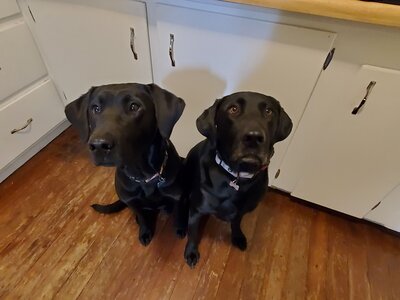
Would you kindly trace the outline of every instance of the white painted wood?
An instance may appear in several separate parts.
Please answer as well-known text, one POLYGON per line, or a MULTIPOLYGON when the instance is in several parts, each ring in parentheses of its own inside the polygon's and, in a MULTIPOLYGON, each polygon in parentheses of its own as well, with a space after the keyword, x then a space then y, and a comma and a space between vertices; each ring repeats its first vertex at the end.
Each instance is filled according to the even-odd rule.
MULTIPOLYGON (((362 217, 390 191, 398 184, 400 173, 400 139, 398 139, 400 100, 400 91, 398 87, 400 82, 400 72, 366 65, 358 68, 353 64, 346 64, 339 62, 338 69, 344 73, 329 72, 320 81, 302 121, 302 123, 291 146, 292 150, 288 150, 288 157, 300 154, 303 160, 303 165, 298 162, 292 168, 300 172, 300 178, 293 191, 292 195, 341 212, 358 217, 362 217), (359 104, 365 93, 367 85, 373 80, 377 82, 364 107, 356 116, 351 114, 353 108, 359 104), (306 148, 307 143, 311 143, 312 147, 306 148)), ((285 172, 291 172, 289 167, 285 172)))
POLYGON ((64 110, 56 90, 50 79, 44 79, 33 86, 17 95, 0 108, 0 170, 8 164, 24 151, 37 141, 55 126, 65 119, 64 110), (9 133, 15 128, 19 128, 24 125, 30 117, 34 120, 26 129, 14 134, 9 133))
POLYGON ((0 102, 14 93, 29 85, 36 80, 46 75, 47 71, 38 50, 27 26, 23 21, 17 20, 0 25, 0 102))
POLYGON ((19 13, 19 9, 16 0, 1 0, 0 3, 0 19, 3 18, 19 13))
POLYGON ((364 219, 374 222, 396 231, 400 232, 400 184, 398 184, 382 201, 377 207, 364 216, 364 219))
POLYGON ((50 130, 43 136, 24 151, 8 164, 0 170, 0 183, 3 181, 19 168, 31 158, 60 134, 71 125, 65 118, 60 123, 50 130))
MULTIPOLYGON (((150 34, 157 34, 156 45, 152 45, 154 76, 155 82, 184 98, 187 104, 184 114, 174 130, 172 139, 182 156, 197 142, 202 139, 195 126, 195 120, 203 110, 212 104, 216 98, 238 91, 248 90, 260 92, 277 98, 291 117, 296 127, 321 70, 323 63, 335 37, 332 33, 271 23, 263 21, 165 5, 156 5, 155 25, 150 34), (168 53, 170 33, 175 34, 174 53, 177 67, 172 67, 168 53)), ((270 173, 275 174, 289 142, 290 138, 276 146, 275 156, 270 167, 270 173)))
POLYGON ((152 79, 145 4, 128 0, 117 0, 113 1, 101 0, 86 0, 82 1, 74 0, 27 0, 37 23, 32 23, 34 32, 42 51, 50 73, 57 85, 65 94, 67 102, 74 100, 88 90, 91 86, 111 83, 128 82, 135 82, 150 83, 152 79), (139 60, 134 60, 130 47, 130 27, 135 28, 135 45, 139 60))

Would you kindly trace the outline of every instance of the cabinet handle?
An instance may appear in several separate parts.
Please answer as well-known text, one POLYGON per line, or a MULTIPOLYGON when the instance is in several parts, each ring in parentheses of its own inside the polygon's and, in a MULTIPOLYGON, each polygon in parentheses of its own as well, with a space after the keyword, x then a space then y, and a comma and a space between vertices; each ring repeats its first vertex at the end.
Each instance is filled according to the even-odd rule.
POLYGON ((135 48, 135 41, 134 43, 135 37, 135 32, 133 27, 130 27, 130 47, 133 54, 135 60, 138 60, 138 56, 136 51, 135 48))
POLYGON ((26 124, 19 128, 15 129, 14 128, 11 132, 11 134, 14 134, 25 129, 26 128, 33 122, 33 119, 31 118, 27 120, 26 123, 26 124))
POLYGON ((359 112, 359 110, 363 107, 367 100, 372 90, 376 83, 376 81, 371 81, 367 87, 367 89, 366 93, 364 97, 361 101, 359 105, 352 110, 352 114, 355 115, 359 112))
POLYGON ((174 34, 170 34, 170 40, 169 51, 169 55, 171 62, 172 67, 175 67, 174 50, 174 34))

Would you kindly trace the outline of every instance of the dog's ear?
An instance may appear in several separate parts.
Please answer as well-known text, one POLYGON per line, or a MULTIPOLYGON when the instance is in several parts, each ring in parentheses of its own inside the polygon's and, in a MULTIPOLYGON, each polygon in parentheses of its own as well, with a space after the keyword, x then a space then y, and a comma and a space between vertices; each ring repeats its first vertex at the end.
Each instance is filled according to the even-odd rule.
POLYGON ((198 130, 201 134, 209 139, 212 143, 213 144, 215 144, 216 140, 216 127, 215 120, 217 111, 222 99, 217 99, 212 106, 207 109, 198 117, 196 121, 196 125, 198 130))
POLYGON ((288 115, 284 110, 282 107, 280 107, 278 123, 274 138, 274 143, 281 141, 287 138, 291 132, 293 125, 292 121, 288 115))
POLYGON ((180 98, 168 91, 159 87, 158 85, 154 84, 147 84, 154 102, 156 115, 157 123, 161 136, 168 139, 172 132, 174 126, 181 116, 185 107, 185 103, 183 99, 180 98))
POLYGON ((86 142, 88 140, 89 134, 88 111, 89 101, 91 94, 94 89, 93 86, 89 91, 81 96, 77 99, 70 103, 65 107, 65 112, 67 119, 71 122, 72 126, 76 128, 78 131, 81 139, 86 142))

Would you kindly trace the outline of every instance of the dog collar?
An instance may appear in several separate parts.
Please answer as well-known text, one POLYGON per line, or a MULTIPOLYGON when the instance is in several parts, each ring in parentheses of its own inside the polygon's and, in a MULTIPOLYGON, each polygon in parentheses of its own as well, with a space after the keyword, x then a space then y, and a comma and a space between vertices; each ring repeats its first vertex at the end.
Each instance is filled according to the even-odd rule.
POLYGON ((153 181, 154 179, 158 179, 158 181, 157 185, 160 186, 165 182, 165 178, 163 177, 163 173, 167 163, 168 157, 168 149, 166 149, 165 152, 164 159, 159 171, 152 176, 146 179, 139 179, 136 177, 135 177, 128 175, 129 178, 134 181, 138 183, 144 183, 146 184, 153 181))

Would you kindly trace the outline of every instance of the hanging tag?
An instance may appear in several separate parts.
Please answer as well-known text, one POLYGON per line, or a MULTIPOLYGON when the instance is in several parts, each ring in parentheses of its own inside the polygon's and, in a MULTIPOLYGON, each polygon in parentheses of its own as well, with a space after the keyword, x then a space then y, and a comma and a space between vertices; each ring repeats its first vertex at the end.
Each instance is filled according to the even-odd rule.
POLYGON ((230 181, 229 185, 237 191, 239 190, 239 185, 237 184, 237 180, 233 180, 235 181, 230 181))
POLYGON ((158 187, 162 186, 165 182, 165 178, 164 178, 160 176, 159 179, 158 184, 157 182, 157 187, 158 187))

